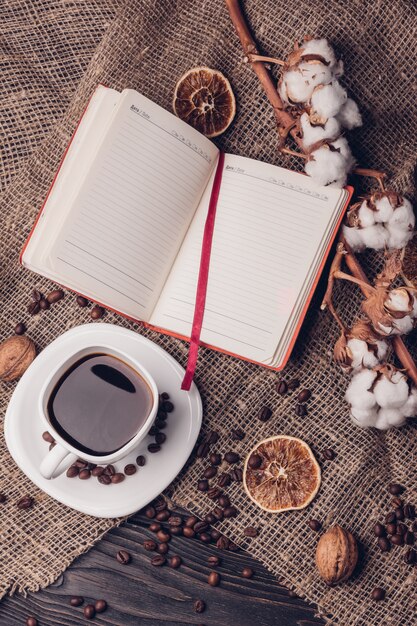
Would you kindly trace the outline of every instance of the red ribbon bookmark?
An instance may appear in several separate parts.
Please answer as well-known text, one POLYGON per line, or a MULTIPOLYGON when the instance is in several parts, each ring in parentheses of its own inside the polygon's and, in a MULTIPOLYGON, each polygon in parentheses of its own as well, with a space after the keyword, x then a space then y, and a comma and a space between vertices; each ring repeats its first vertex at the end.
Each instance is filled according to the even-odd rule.
POLYGON ((197 287, 194 313, 187 367, 181 387, 182 390, 189 391, 192 383, 197 361, 201 333, 205 307, 211 252, 214 229, 216 211, 220 191, 224 160, 224 154, 220 152, 211 194, 204 230, 197 287))

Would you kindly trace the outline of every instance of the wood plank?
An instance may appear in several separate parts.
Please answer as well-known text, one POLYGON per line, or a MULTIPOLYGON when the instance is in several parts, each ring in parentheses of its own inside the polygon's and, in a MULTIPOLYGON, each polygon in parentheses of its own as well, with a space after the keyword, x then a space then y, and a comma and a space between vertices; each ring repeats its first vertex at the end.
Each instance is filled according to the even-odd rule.
POLYGON ((229 626, 233 624, 240 626, 273 626, 318 626, 324 623, 315 617, 315 608, 290 595, 265 568, 243 551, 237 553, 223 552, 198 540, 172 537, 169 555, 179 554, 184 563, 177 571, 168 567, 156 568, 149 563, 151 554, 143 549, 143 540, 155 537, 148 529, 149 520, 137 514, 121 527, 113 529, 86 554, 77 559, 69 569, 49 588, 24 598, 20 595, 4 599, 0 605, 0 626, 22 626, 28 616, 36 616, 40 626, 77 626, 81 624, 97 624, 105 626, 176 626, 188 624, 212 626, 229 626), (108 602, 109 609, 89 622, 83 617, 82 609, 69 606, 69 598, 73 595, 83 595, 87 601, 103 598, 108 602), (221 556, 221 565, 216 570, 221 574, 221 585, 216 588, 210 587, 206 580, 211 569, 206 562, 210 555, 221 556), (127 565, 119 565, 115 557, 118 550, 124 548, 132 554, 132 562, 127 565), (203 614, 196 614, 192 604, 199 598, 206 602, 207 608, 203 614), (240 573, 246 565, 255 571, 254 579, 246 580, 240 573))

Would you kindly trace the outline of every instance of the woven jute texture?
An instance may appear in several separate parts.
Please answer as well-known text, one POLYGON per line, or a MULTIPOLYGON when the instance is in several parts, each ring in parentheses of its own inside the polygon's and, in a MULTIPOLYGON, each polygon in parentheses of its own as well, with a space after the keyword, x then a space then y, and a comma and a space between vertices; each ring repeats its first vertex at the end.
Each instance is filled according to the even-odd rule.
MULTIPOLYGON (((25 309, 33 286, 46 292, 52 285, 18 266, 18 255, 51 182, 64 149, 89 97, 99 82, 118 89, 132 86, 169 110, 176 79, 189 68, 203 63, 221 70, 230 78, 239 104, 235 123, 217 143, 223 150, 293 167, 276 153, 277 140, 272 111, 250 67, 242 62, 242 52, 222 1, 153 0, 63 2, 59 0, 4 0, 0 5, 0 52, 1 74, 0 122, 2 135, 0 229, 0 270, 1 282, 0 337, 8 337, 17 321, 24 319, 39 350, 72 326, 89 321, 88 312, 77 308, 71 294, 45 314, 29 319, 25 309)), ((316 296, 284 377, 296 377, 314 393, 305 418, 295 417, 295 395, 279 397, 274 389, 278 374, 218 353, 201 350, 196 377, 204 402, 204 432, 212 428, 221 434, 217 450, 236 449, 243 457, 256 441, 273 434, 285 433, 306 439, 322 462, 323 482, 317 498, 307 510, 279 515, 265 514, 247 499, 240 484, 233 483, 228 492, 241 514, 219 526, 227 535, 255 555, 302 596, 315 603, 330 622, 357 626, 415 624, 415 570, 403 564, 401 549, 382 555, 376 547, 371 525, 390 508, 386 485, 393 479, 406 484, 409 500, 417 502, 415 471, 415 431, 412 426, 387 433, 360 430, 351 424, 343 397, 346 380, 332 362, 331 349, 338 332, 327 313, 320 313, 316 296), (313 563, 317 536, 307 528, 309 517, 321 519, 326 527, 334 521, 349 527, 361 543, 361 568, 350 582, 332 590, 319 580, 313 563), (376 585, 387 589, 387 600, 382 603, 371 603, 370 592, 376 585), (246 439, 236 444, 230 440, 230 429, 237 426, 246 430, 246 439), (242 531, 246 525, 256 525, 261 532, 256 539, 244 539, 242 531), (274 416, 265 424, 256 419, 262 406, 270 406, 274 416), (337 454, 335 461, 322 461, 321 450, 331 446, 337 454)), ((414 122, 416 118, 415 46, 416 14, 412 1, 306 0, 248 0, 244 5, 253 31, 264 53, 282 57, 304 33, 328 37, 345 60, 346 84, 361 106, 366 123, 352 138, 354 150, 362 165, 387 170, 395 187, 412 197, 416 149, 414 122)), ((0 438, 0 492, 8 493, 8 503, 1 509, 0 590, 35 590, 50 583, 81 553, 117 521, 96 520, 68 509, 37 490, 15 465, 0 438), (35 506, 30 511, 17 511, 16 500, 27 493, 35 497, 35 506)), ((170 492, 175 502, 201 515, 207 513, 213 504, 194 489, 206 462, 191 461, 170 492)), ((160 336, 109 312, 102 323, 114 322, 148 336, 185 364, 188 346, 178 340, 160 336)), ((360 299, 356 290, 344 285, 337 289, 336 302, 347 321, 356 315, 360 299)), ((14 385, 2 385, 0 410, 4 413, 14 385)), ((378 257, 363 259, 369 275, 377 270, 378 257)))

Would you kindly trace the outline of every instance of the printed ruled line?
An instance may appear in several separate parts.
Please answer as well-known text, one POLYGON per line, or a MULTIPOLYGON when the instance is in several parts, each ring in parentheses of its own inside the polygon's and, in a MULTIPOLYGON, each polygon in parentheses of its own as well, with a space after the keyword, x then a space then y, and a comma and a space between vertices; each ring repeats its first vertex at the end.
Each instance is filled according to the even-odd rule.
POLYGON ((103 259, 97 256, 77 245, 71 241, 65 238, 65 242, 77 248, 86 254, 96 259, 120 273, 149 290, 151 292, 153 292, 153 289, 143 283, 125 272, 121 270, 117 267, 109 263, 103 259))
POLYGON ((147 307, 130 296, 121 291, 117 289, 113 286, 98 278, 94 275, 90 274, 81 268, 58 256, 57 259, 61 261, 65 264, 73 268, 90 277, 113 290, 118 293, 130 300, 134 302, 145 309, 147 307))
POLYGON ((252 175, 242 171, 237 171, 229 166, 226 166, 225 171, 234 173, 235 174, 240 174, 247 177, 259 180, 263 182, 279 186, 284 188, 289 189, 293 192, 302 194, 307 196, 312 197, 325 202, 329 199, 327 196, 320 195, 310 191, 298 189, 293 186, 286 185, 275 180, 264 179, 264 178, 258 176, 252 175))

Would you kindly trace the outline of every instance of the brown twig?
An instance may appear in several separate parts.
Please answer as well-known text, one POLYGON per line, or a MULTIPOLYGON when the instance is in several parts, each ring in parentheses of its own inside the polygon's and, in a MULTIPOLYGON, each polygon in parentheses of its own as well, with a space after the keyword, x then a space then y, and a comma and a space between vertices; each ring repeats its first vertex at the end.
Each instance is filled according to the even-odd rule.
POLYGON ((384 179, 386 178, 386 173, 377 170, 366 168, 356 168, 351 172, 360 176, 375 178, 378 182, 382 192, 386 192, 385 191, 384 179))
POLYGON ((295 151, 286 147, 279 148, 281 153, 285 154, 306 160, 308 157, 306 154, 295 151))
POLYGON ((277 64, 281 66, 285 66, 285 61, 276 58, 252 53, 253 54, 248 54, 247 57, 248 61, 252 63, 261 61, 261 62, 277 64))

